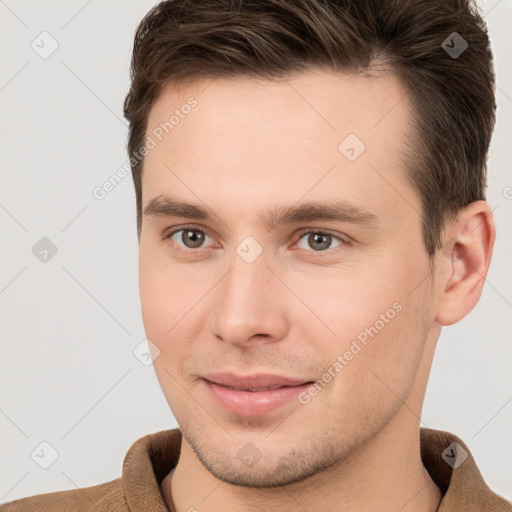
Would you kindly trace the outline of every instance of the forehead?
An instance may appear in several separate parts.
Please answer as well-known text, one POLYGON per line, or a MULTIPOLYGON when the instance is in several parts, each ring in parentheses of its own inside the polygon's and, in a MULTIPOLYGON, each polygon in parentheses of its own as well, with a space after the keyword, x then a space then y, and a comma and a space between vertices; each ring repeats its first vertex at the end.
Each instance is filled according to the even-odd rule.
POLYGON ((410 106, 405 88, 396 76, 388 73, 369 77, 358 74, 345 74, 318 70, 299 73, 290 79, 273 81, 244 78, 206 79, 167 85, 151 109, 148 121, 147 135, 153 138, 156 146, 146 155, 143 176, 143 203, 160 194, 177 189, 191 199, 193 193, 209 202, 222 201, 227 207, 234 198, 245 199, 238 206, 256 205, 260 202, 295 202, 307 195, 316 200, 332 200, 335 191, 345 199, 366 203, 372 195, 377 203, 396 198, 396 187, 412 192, 403 177, 405 171, 402 152, 409 127, 410 106))

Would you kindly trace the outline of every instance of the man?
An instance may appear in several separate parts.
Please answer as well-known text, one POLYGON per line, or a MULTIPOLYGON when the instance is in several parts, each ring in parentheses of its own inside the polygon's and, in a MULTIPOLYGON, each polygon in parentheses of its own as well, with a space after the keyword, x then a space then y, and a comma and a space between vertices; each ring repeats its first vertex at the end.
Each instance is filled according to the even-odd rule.
POLYGON ((25 498, 0 507, 2 511, 27 510, 315 511, 511 511, 512 505, 488 489, 466 444, 453 434, 420 427, 421 411, 431 364, 441 329, 464 318, 478 302, 489 267, 495 236, 492 211, 485 199, 486 157, 494 123, 494 77, 485 26, 474 5, 462 0, 357 1, 311 0, 205 1, 169 0, 154 7, 140 24, 134 42, 131 89, 125 101, 125 115, 130 123, 129 149, 137 200, 142 315, 159 382, 180 428, 145 436, 133 445, 125 458, 122 478, 93 487, 25 498))

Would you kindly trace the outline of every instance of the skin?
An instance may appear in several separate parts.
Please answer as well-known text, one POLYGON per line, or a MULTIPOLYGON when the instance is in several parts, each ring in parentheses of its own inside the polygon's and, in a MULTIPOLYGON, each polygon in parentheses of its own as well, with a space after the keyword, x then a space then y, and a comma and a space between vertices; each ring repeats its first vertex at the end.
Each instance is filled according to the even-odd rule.
POLYGON ((442 496, 421 463, 419 437, 421 411, 435 347, 443 325, 451 325, 467 315, 479 300, 491 257, 495 234, 491 209, 485 201, 474 202, 446 225, 432 275, 421 231, 419 194, 405 181, 401 149, 409 129, 411 107, 404 87, 395 75, 361 76, 319 70, 298 73, 287 81, 236 79, 199 80, 167 85, 150 112, 147 134, 193 96, 199 103, 146 156, 142 180, 143 208, 159 195, 209 208, 217 216, 211 221, 144 214, 140 239, 140 288, 143 318, 147 335, 160 352, 153 363, 160 385, 184 436, 177 468, 163 480, 161 490, 168 504, 170 494, 178 512, 193 508, 202 511, 303 510, 346 511, 435 511, 442 496), (210 398, 201 377, 210 372, 229 371, 239 374, 269 373, 315 381, 349 348, 353 339, 397 302, 403 307, 306 406, 295 399, 267 415, 258 418, 229 414, 210 398), (269 208, 313 201, 324 203, 342 199, 371 212, 378 218, 374 225, 328 220, 267 227, 259 217, 269 208), (337 147, 351 132, 366 144, 366 150, 351 163, 337 147), (236 253, 237 246, 250 235, 264 250, 250 265, 236 253), (261 456, 253 466, 244 465, 236 455, 249 442, 261 456), (204 234, 204 242, 196 250, 186 230, 164 239, 184 224, 204 234), (324 247, 299 229, 321 229, 335 236, 324 247))

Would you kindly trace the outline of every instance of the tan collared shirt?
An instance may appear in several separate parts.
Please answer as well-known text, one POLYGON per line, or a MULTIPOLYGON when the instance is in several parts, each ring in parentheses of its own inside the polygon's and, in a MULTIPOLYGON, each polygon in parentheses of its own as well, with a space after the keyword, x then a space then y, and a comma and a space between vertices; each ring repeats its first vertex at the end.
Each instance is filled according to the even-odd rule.
MULTIPOLYGON (((123 464, 122 476, 116 480, 86 488, 54 492, 23 498, 0 505, 0 512, 66 512, 77 511, 92 512, 102 511, 125 512, 169 512, 161 492, 160 486, 163 479, 176 465, 179 457, 181 442, 181 433, 179 429, 173 429, 150 434, 139 439, 131 446, 125 457, 123 464)), ((443 495, 437 512, 512 512, 512 504, 491 491, 484 481, 468 448, 458 437, 447 432, 421 428, 420 433, 422 462, 443 495), (463 451, 451 443, 458 443, 463 451)))

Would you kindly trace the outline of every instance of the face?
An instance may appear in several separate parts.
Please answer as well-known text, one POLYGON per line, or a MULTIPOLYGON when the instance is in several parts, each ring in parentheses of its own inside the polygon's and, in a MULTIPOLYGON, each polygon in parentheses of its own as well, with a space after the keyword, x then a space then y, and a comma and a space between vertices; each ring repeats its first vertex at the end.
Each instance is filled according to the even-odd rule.
POLYGON ((402 151, 409 128, 410 105, 400 81, 392 75, 368 77, 317 71, 297 74, 290 81, 256 81, 242 78, 195 81, 179 87, 168 85, 150 112, 147 133, 150 137, 142 179, 144 213, 140 241, 140 288, 144 326, 152 347, 156 375, 191 452, 217 478, 236 485, 263 487, 300 481, 345 459, 392 421, 413 387, 425 344, 432 336, 429 260, 422 240, 419 195, 406 181, 402 151))

